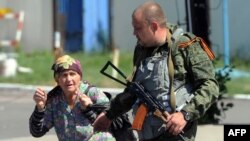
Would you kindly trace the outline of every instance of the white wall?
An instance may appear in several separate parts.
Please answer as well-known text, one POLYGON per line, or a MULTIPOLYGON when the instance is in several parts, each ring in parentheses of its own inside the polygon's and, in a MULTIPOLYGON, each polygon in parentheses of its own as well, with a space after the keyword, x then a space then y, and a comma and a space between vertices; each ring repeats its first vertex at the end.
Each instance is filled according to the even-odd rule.
POLYGON ((1 7, 6 7, 10 8, 14 11, 18 11, 22 10, 25 12, 24 25, 23 32, 20 45, 21 45, 21 49, 25 50, 27 52, 38 50, 51 49, 52 47, 52 16, 52 0, 0 0, 0 3, 1 7))

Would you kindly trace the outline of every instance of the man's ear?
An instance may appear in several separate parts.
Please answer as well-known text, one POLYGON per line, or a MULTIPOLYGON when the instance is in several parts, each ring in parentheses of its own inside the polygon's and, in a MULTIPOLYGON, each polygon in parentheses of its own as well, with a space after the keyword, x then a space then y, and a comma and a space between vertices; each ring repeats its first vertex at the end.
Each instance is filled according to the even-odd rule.
POLYGON ((151 21, 151 26, 150 26, 153 32, 157 31, 158 27, 158 24, 157 23, 153 21, 152 23, 151 21))

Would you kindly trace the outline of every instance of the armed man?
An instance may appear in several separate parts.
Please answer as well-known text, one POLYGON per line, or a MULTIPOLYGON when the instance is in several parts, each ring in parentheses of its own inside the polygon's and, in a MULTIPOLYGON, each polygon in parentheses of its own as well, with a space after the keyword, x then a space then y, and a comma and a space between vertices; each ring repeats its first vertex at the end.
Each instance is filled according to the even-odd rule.
POLYGON ((109 108, 104 112, 100 114, 93 124, 95 130, 100 131, 107 130, 114 118, 128 111, 132 108, 133 110, 134 119, 132 128, 138 132, 139 141, 180 141, 184 140, 189 141, 194 141, 197 129, 198 119, 202 117, 213 103, 217 100, 219 93, 218 83, 215 78, 215 73, 213 63, 214 55, 202 38, 196 36, 191 33, 180 32, 181 30, 175 25, 168 24, 166 18, 162 9, 158 3, 151 1, 144 3, 135 9, 132 15, 132 23, 134 30, 134 34, 138 40, 135 48, 133 61, 134 65, 134 71, 128 82, 127 86, 123 92, 119 94, 112 100, 109 108), (150 96, 147 98, 144 96, 150 96))

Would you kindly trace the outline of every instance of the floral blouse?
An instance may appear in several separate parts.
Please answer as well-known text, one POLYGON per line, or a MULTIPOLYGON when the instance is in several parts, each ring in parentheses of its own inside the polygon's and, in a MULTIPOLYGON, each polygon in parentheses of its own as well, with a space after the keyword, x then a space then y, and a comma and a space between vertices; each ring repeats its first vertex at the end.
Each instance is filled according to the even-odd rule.
MULTIPOLYGON (((82 109, 81 108, 79 100, 77 99, 74 107, 71 109, 65 100, 62 90, 54 88, 50 93, 52 96, 48 97, 48 100, 44 111, 40 112, 35 108, 35 110, 32 114, 30 118, 30 133, 35 137, 41 137, 53 127, 54 127, 59 140, 62 141, 82 141, 90 139, 93 134, 93 128, 89 120, 85 117, 82 109)), ((89 83, 82 83, 80 86, 80 93, 86 93, 90 98, 94 104, 106 103, 110 101, 109 100, 104 93, 95 87, 90 87, 89 83)), ((115 139, 110 138, 111 141, 115 139)), ((108 140, 110 139, 105 139, 108 140)))

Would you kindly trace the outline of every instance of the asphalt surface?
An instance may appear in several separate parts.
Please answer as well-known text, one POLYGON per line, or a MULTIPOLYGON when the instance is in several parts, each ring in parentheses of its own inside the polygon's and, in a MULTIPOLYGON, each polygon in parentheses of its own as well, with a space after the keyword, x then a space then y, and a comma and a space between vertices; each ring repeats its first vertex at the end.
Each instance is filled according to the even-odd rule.
MULTIPOLYGON (((37 86, 18 85, 12 84, 0 84, 0 141, 45 141, 47 140, 51 141, 58 140, 55 134, 54 130, 52 130, 44 136, 40 138, 35 138, 31 136, 29 132, 28 121, 31 114, 34 108, 34 103, 32 99, 33 94, 34 90, 37 86)), ((220 124, 216 125, 199 125, 198 128, 196 140, 199 141, 223 141, 223 124, 245 124, 250 125, 250 113, 248 109, 250 106, 250 99, 243 97, 239 97, 241 98, 226 99, 223 104, 229 103, 233 103, 234 107, 225 112, 222 119, 220 124)), ((121 90, 111 89, 103 89, 103 90, 115 93, 117 93, 121 90)), ((48 90, 52 87, 43 87, 48 90)))

